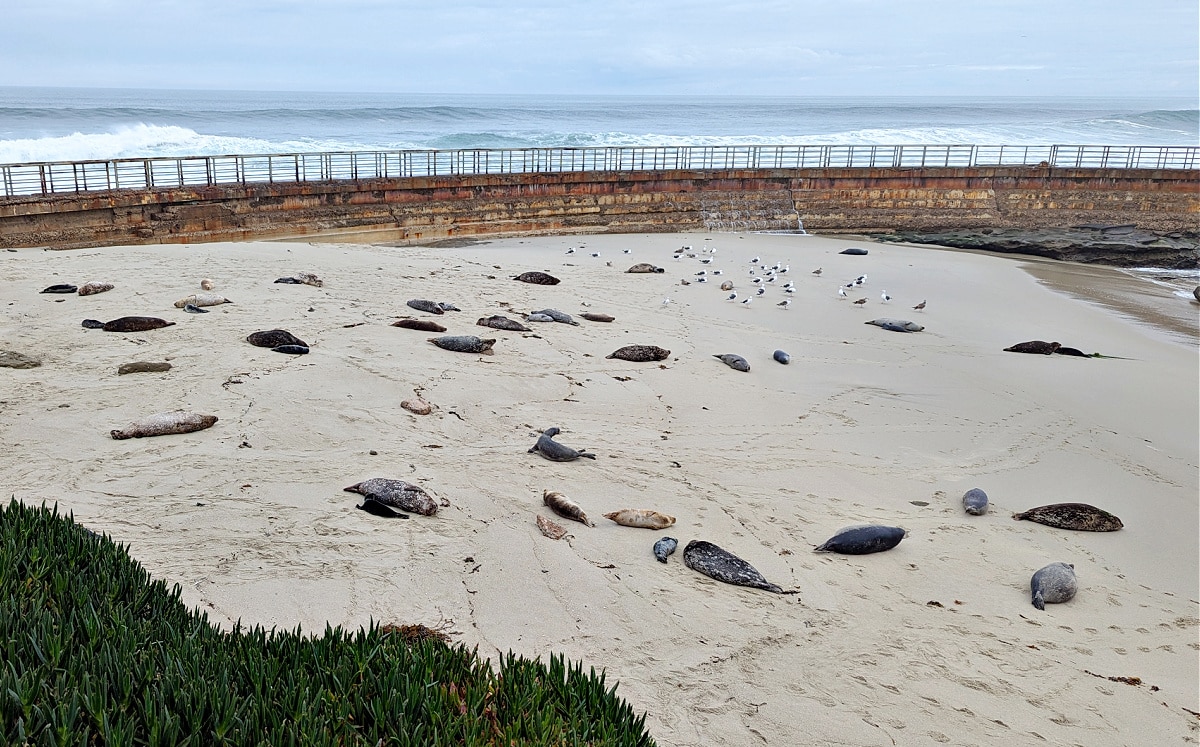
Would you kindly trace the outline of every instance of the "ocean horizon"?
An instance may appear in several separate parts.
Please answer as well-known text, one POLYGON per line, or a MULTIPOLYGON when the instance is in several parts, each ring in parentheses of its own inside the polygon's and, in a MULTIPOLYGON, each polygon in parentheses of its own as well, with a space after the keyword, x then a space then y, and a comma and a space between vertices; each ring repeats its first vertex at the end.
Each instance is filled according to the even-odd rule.
POLYGON ((640 146, 823 145, 905 145, 910 144, 1195 146, 1200 138, 1200 107, 1189 97, 1100 98, 1094 97, 832 97, 423 94, 0 87, 0 163, 244 154, 396 150, 640 146))

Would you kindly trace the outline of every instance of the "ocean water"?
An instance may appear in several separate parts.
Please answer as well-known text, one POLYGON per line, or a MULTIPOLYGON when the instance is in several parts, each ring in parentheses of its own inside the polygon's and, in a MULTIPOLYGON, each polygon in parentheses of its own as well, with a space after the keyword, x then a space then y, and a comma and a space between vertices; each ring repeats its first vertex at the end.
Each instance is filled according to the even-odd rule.
POLYGON ((1194 146, 1200 143, 1200 111, 1194 98, 1105 99, 1093 98, 884 98, 536 96, 242 92, 0 87, 0 163, 178 156, 369 150, 484 148, 794 144, 1140 145, 1194 146))

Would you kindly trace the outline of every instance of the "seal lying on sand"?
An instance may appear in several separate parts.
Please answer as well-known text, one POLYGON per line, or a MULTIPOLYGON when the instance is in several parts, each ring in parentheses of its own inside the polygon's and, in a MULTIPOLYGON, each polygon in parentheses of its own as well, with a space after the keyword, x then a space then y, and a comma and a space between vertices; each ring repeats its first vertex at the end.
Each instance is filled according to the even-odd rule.
POLYGON ((447 328, 431 320, 423 320, 408 318, 394 321, 391 326, 431 332, 446 332, 447 328))
POLYGON ((406 305, 414 309, 419 310, 438 315, 443 315, 445 311, 440 304, 426 299, 411 299, 406 302, 406 305))
POLYGON ((228 299, 220 295, 209 293, 198 293, 189 295, 175 302, 174 306, 181 309, 189 305, 200 307, 214 306, 233 302, 228 299))
POLYGON ((1058 350, 1062 346, 1057 342, 1048 342, 1037 340, 1019 343, 1003 350, 1006 352, 1012 352, 1049 355, 1058 350))
POLYGON ((125 375, 133 373, 146 372, 164 372, 168 371, 172 368, 172 364, 168 362, 129 362, 120 365, 117 371, 118 375, 125 375))
POLYGON ((1060 603, 1065 602, 1073 598, 1077 592, 1078 586, 1073 564, 1057 562, 1046 566, 1034 573, 1030 582, 1033 607, 1043 611, 1046 603, 1060 603))
POLYGON ((555 309, 544 309, 537 311, 531 312, 530 316, 539 314, 549 317, 557 322, 578 326, 578 322, 574 321, 571 316, 555 309))
POLYGON ((864 256, 868 254, 868 250, 861 248, 856 247, 852 247, 841 251, 839 254, 846 255, 864 256))
POLYGON ((984 491, 978 488, 972 488, 963 494, 962 501, 965 512, 972 515, 982 515, 987 513, 988 509, 988 496, 984 491))
POLYGON ((748 361, 742 356, 734 354, 724 354, 713 356, 735 370, 743 372, 747 372, 751 369, 748 361))
POLYGON ((782 593, 782 588, 767 581, 763 575, 747 562, 712 543, 700 540, 693 540, 684 548, 683 561, 686 566, 698 572, 725 583, 770 591, 776 593, 782 593))
POLYGON ((635 274, 642 273, 664 273, 666 269, 647 263, 639 263, 630 267, 626 272, 635 274))
POLYGON ((605 517, 623 526, 638 528, 663 529, 673 525, 676 521, 675 517, 648 509, 624 509, 604 514, 605 517))
POLYGON ((663 537, 656 541, 653 547, 653 552, 656 559, 660 562, 666 564, 669 556, 675 552, 678 543, 676 539, 671 537, 663 537))
POLYGON ((773 354, 773 359, 778 362, 785 365, 790 363, 790 355, 782 350, 775 350, 773 354))
POLYGON ((477 319, 476 325, 480 326, 513 331, 528 332, 532 330, 519 322, 508 318, 502 315, 491 315, 493 316, 477 319))
POLYGON ((115 288, 114 284, 105 282, 91 281, 79 287, 77 293, 81 296, 86 296, 106 292, 115 288))
POLYGON ((596 460, 595 455, 582 450, 576 450, 554 441, 553 437, 561 432, 559 427, 551 427, 540 434, 534 446, 529 449, 527 453, 540 453, 543 457, 552 461, 566 462, 575 460, 582 457, 596 460))
POLYGON ((295 345, 308 347, 307 343, 285 330, 281 329, 272 329, 274 330, 261 331, 255 332, 247 336, 246 340, 251 344, 258 347, 266 347, 273 348, 284 345, 295 345))
POLYGON ((616 318, 608 314, 589 312, 585 312, 580 314, 581 317, 587 320, 595 322, 613 322, 616 318))
POLYGON ((110 434, 113 439, 118 440, 194 432, 209 428, 218 421, 217 416, 178 410, 177 411, 154 414, 135 421, 124 428, 111 430, 110 434))
POLYGON ((78 290, 77 286, 69 284, 55 284, 44 289, 39 293, 48 294, 75 294, 78 290))
POLYGON ((305 345, 287 344, 283 344, 271 348, 272 352, 294 355, 305 355, 310 352, 309 347, 305 345))
POLYGON ((176 323, 153 317, 135 316, 126 316, 107 322, 101 322, 97 320, 83 320, 82 326, 86 328, 100 329, 113 332, 135 332, 146 331, 175 325, 176 323))
POLYGON ((429 517, 437 512, 439 506, 428 493, 420 487, 402 480, 383 478, 372 478, 345 488, 344 491, 356 493, 385 505, 429 517))
POLYGON ((895 548, 908 533, 902 528, 877 525, 845 527, 821 545, 814 548, 814 552, 829 552, 852 555, 870 554, 895 548))
POLYGON ((492 355, 496 338, 483 339, 473 335, 460 335, 458 336, 445 336, 434 338, 429 337, 427 341, 443 349, 459 352, 492 355))
POLYGON ((561 517, 580 522, 590 527, 596 526, 588 518, 580 506, 560 492, 554 491, 544 491, 543 498, 544 504, 561 517))
POLYGON ((1061 503, 1036 507, 1021 513, 1014 514, 1012 518, 1016 520, 1027 520, 1053 527, 1072 530, 1100 532, 1115 531, 1123 528, 1123 524, 1118 517, 1106 511, 1084 503, 1061 503))
POLYGON ((559 279, 544 272, 536 271, 531 271, 520 274, 513 279, 515 280, 531 284, 550 285, 556 285, 560 283, 559 279))
POLYGON ((401 513, 394 510, 385 504, 371 498, 364 498, 363 503, 356 506, 357 509, 365 511, 370 514, 386 518, 399 518, 406 519, 410 518, 407 514, 401 513))
POLYGON ((551 317, 547 315, 539 313, 532 313, 525 316, 526 321, 545 323, 553 323, 555 320, 551 317))
POLYGON ((669 357, 671 351, 660 347, 649 345, 629 345, 621 348, 608 355, 605 359, 617 359, 635 362, 660 361, 669 357))
POLYGON ((920 332, 925 328, 921 325, 907 320, 888 318, 878 318, 864 323, 887 329, 889 325, 899 327, 904 331, 913 332, 920 332))

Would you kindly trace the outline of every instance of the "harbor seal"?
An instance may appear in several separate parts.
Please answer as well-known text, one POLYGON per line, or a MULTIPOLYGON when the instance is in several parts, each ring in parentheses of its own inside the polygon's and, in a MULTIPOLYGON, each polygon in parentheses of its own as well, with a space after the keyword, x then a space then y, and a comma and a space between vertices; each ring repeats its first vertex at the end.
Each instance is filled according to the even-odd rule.
POLYGON ((776 593, 782 593, 782 588, 767 581, 761 573, 746 561, 710 542, 692 539, 684 549, 683 560, 686 566, 713 579, 730 584, 766 590, 776 593))
POLYGON ((553 437, 562 431, 557 427, 551 427, 540 434, 534 446, 529 449, 527 453, 538 453, 548 460, 561 462, 572 461, 582 457, 595 460, 596 456, 583 450, 576 450, 554 441, 553 437))
POLYGON ((577 521, 591 527, 595 526, 588 518, 580 506, 560 492, 554 491, 544 491, 543 498, 544 504, 561 517, 577 521))
POLYGON ((985 515, 988 511, 988 496, 984 491, 978 488, 972 488, 962 495, 962 501, 965 512, 972 515, 985 515))
POLYGON ((206 291, 210 291, 214 290, 215 286, 214 281, 208 278, 205 278, 200 281, 200 285, 201 289, 206 291))
POLYGON ((1011 516, 1015 520, 1026 520, 1052 527, 1080 531, 1104 532, 1122 529, 1124 525, 1117 516, 1091 505, 1082 503, 1061 503, 1037 507, 1011 516))
POLYGON ((734 354, 724 354, 713 356, 735 370, 743 372, 749 372, 750 366, 747 360, 742 356, 734 354))
POLYGON ((878 318, 864 323, 887 329, 891 326, 899 327, 903 329, 895 331, 919 332, 923 331, 924 327, 917 323, 907 320, 888 318, 878 318))
POLYGON ((508 318, 502 315, 491 315, 493 316, 477 319, 476 325, 481 326, 512 331, 527 332, 532 330, 519 322, 508 318))
POLYGON ((40 291, 40 293, 47 294, 72 294, 77 293, 78 289, 77 286, 69 284, 54 284, 40 291))
POLYGON ((447 328, 431 320, 425 320, 408 318, 404 318, 391 323, 391 326, 411 329, 430 332, 446 332, 447 328))
POLYGON ((214 306, 233 302, 228 299, 220 295, 211 293, 200 293, 196 294, 191 294, 175 302, 174 306, 181 309, 189 305, 200 307, 214 306))
POLYGON ((665 269, 649 263, 637 263, 629 268, 626 273, 638 274, 643 273, 664 273, 665 269))
POLYGON ((572 325, 579 326, 577 322, 573 320, 571 316, 555 309, 545 309, 537 311, 531 312, 531 314, 540 314, 550 317, 553 321, 572 325))
POLYGON ((1087 354, 1076 348, 1062 346, 1060 345, 1054 352, 1054 354, 1081 357, 1093 357, 1095 356, 1087 354))
POLYGON ((199 307, 193 304, 188 304, 183 307, 184 311, 188 313, 198 314, 202 314, 209 313, 209 310, 204 308, 199 307))
POLYGON ((672 526, 676 521, 675 517, 648 509, 623 509, 605 514, 603 516, 622 526, 638 528, 663 529, 672 526))
POLYGON ((120 365, 117 371, 118 375, 125 375, 133 373, 146 372, 164 372, 168 371, 172 368, 172 364, 168 362, 129 362, 120 365))
POLYGON ((309 347, 305 345, 289 344, 283 344, 271 348, 272 352, 294 355, 307 355, 310 351, 309 347))
POLYGON ((782 364, 786 365, 790 363, 790 355, 782 350, 775 350, 773 354, 773 359, 778 362, 782 364))
POLYGON ((261 331, 255 332, 247 336, 246 340, 251 344, 258 347, 264 347, 273 348, 284 345, 295 345, 308 347, 308 344, 291 333, 282 329, 273 329, 271 330, 261 331))
POLYGON ((907 534, 903 528, 876 525, 846 527, 840 530, 832 537, 822 544, 814 548, 814 552, 830 552, 851 555, 860 555, 885 551, 896 547, 907 534))
POLYGON ((438 315, 443 315, 445 311, 440 304, 426 299, 411 299, 406 302, 406 305, 414 309, 438 315))
POLYGON ((1077 592, 1078 586, 1073 564, 1055 562, 1042 568, 1033 574, 1030 583, 1033 607, 1043 611, 1046 603, 1063 603, 1073 598, 1077 592))
POLYGON ((86 328, 102 329, 111 332, 141 332, 175 325, 177 323, 153 317, 135 316, 127 316, 112 320, 108 322, 101 322, 97 320, 84 320, 81 325, 86 328))
POLYGON ((856 247, 852 247, 841 251, 838 253, 843 255, 864 256, 868 254, 868 250, 861 248, 856 247))
POLYGON ((561 282, 559 279, 547 273, 538 271, 529 271, 521 274, 513 278, 514 280, 531 284, 548 285, 556 285, 561 282))
POLYGON ((437 302, 437 305, 444 311, 450 311, 461 312, 461 309, 452 303, 446 302, 437 302))
POLYGON ((677 547, 678 543, 676 539, 671 537, 662 537, 653 544, 653 554, 658 561, 665 564, 669 556, 674 553, 677 547))
POLYGON ((370 514, 385 518, 394 518, 409 519, 409 515, 395 511, 387 505, 372 498, 364 497, 363 503, 354 507, 358 509, 365 511, 370 514))
POLYGON ((671 351, 657 346, 649 345, 629 345, 620 348, 607 356, 606 359, 617 359, 634 362, 641 362, 660 361, 669 357, 671 351))
POLYGON ((323 280, 319 278, 316 274, 309 272, 303 272, 295 274, 294 279, 301 283, 316 287, 323 287, 323 280))
POLYGON ((493 346, 496 342, 496 338, 483 339, 473 335, 459 335, 457 336, 445 336, 427 339, 427 341, 443 349, 458 352, 493 355, 493 346))
POLYGON ((435 514, 438 509, 438 504, 424 489, 407 481, 385 478, 372 478, 342 489, 346 492, 356 493, 390 507, 427 516, 435 514))
POLYGON ((532 313, 525 316, 526 321, 544 323, 553 323, 555 320, 551 317, 547 315, 539 313, 532 313))
POLYGON ((589 321, 609 323, 614 321, 615 317, 607 314, 590 312, 585 312, 580 314, 581 317, 589 321))
POLYGON ((281 277, 272 282, 276 284, 303 284, 300 280, 294 277, 281 277))
POLYGON ((1062 346, 1057 342, 1048 342, 1037 340, 1019 343, 1003 350, 1006 352, 1011 352, 1050 355, 1062 346))
POLYGON ((111 430, 110 434, 113 439, 118 440, 176 434, 189 433, 209 428, 218 421, 217 416, 180 410, 169 412, 157 413, 132 422, 124 428, 111 430))
POLYGON ((90 281, 79 287, 77 291, 78 295, 85 296, 106 292, 115 288, 114 284, 110 283, 94 281, 90 281))

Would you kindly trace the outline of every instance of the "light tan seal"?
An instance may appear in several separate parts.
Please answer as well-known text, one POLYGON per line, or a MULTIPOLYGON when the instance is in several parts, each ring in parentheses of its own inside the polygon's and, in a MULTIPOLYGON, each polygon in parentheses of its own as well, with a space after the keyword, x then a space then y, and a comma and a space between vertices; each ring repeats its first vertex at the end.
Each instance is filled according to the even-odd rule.
POLYGON ((676 521, 675 517, 648 509, 624 509, 608 513, 603 516, 623 526, 639 528, 662 529, 672 526, 676 521))
POLYGON ((110 431, 111 437, 116 440, 188 433, 209 428, 218 421, 217 416, 180 410, 169 412, 159 413, 142 418, 131 423, 122 429, 114 429, 110 431))
POLYGON ((220 295, 212 293, 199 293, 197 294, 192 294, 175 302, 174 305, 177 308, 183 308, 189 305, 200 307, 214 306, 233 302, 228 299, 220 295))

